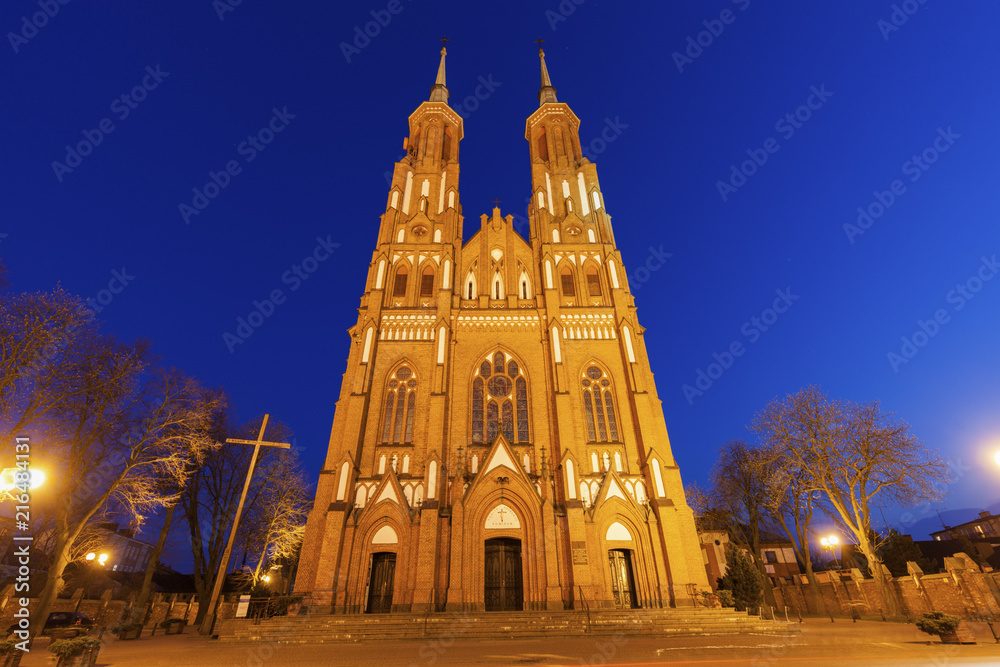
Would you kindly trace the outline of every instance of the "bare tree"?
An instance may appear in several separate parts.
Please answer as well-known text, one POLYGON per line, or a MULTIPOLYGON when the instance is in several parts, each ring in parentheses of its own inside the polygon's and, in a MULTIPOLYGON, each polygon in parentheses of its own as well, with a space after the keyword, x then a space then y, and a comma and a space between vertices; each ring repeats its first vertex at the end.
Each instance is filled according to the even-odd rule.
POLYGON ((288 560, 296 553, 303 537, 311 496, 310 489, 304 478, 294 451, 279 454, 273 458, 274 471, 265 477, 268 482, 247 525, 250 529, 247 536, 248 546, 256 547, 255 565, 251 574, 252 583, 256 585, 264 572, 265 566, 280 560, 288 560))
MULTIPOLYGON (((202 463, 193 470, 181 495, 181 503, 190 537, 193 558, 195 586, 199 600, 207 602, 200 606, 195 624, 200 624, 208 610, 207 601, 213 588, 252 454, 252 448, 242 445, 225 444, 207 453, 202 463)), ((253 474, 254 480, 244 506, 243 518, 237 537, 237 544, 242 544, 247 552, 249 529, 246 517, 255 515, 266 490, 282 471, 273 461, 287 453, 269 448, 262 448, 253 474)), ((215 441, 224 443, 227 438, 255 439, 260 422, 259 418, 237 427, 232 425, 230 415, 219 412, 212 429, 215 441)), ((290 436, 289 429, 279 422, 271 422, 268 431, 273 437, 284 440, 290 436)))
POLYGON ((148 342, 124 343, 100 334, 92 313, 78 298, 58 288, 50 293, 7 295, 0 305, 0 437, 28 436, 31 443, 30 465, 48 470, 45 488, 31 495, 43 501, 32 505, 37 519, 48 524, 48 575, 32 614, 32 634, 37 636, 63 583, 65 567, 80 556, 91 521, 111 509, 138 527, 148 512, 170 500, 159 492, 154 480, 161 475, 184 477, 186 461, 205 444, 198 433, 208 412, 205 394, 197 383, 178 372, 156 369, 148 342))
POLYGON ((898 616, 901 608, 892 591, 872 537, 871 511, 880 507, 939 500, 941 487, 948 477, 948 467, 940 457, 929 451, 912 435, 906 422, 882 411, 878 402, 856 404, 832 400, 817 387, 810 386, 784 398, 772 401, 755 419, 752 427, 802 478, 802 492, 820 492, 830 509, 830 515, 855 538, 891 615, 898 616))
POLYGON ((741 440, 733 440, 722 446, 717 460, 711 472, 711 485, 703 520, 723 527, 729 534, 731 539, 749 552, 753 563, 763 579, 765 599, 768 604, 775 606, 774 595, 762 556, 761 546, 764 534, 770 526, 770 507, 775 499, 776 466, 767 453, 741 440))
MULTIPOLYGON (((149 556, 140 592, 132 609, 132 622, 140 622, 152 589, 152 580, 171 529, 175 512, 180 501, 180 496, 191 475, 187 474, 181 480, 171 475, 161 476, 159 482, 165 494, 175 499, 167 505, 157 542, 149 556)), ((221 444, 213 439, 213 432, 210 430, 203 434, 205 443, 212 443, 194 453, 188 463, 188 469, 192 470, 200 466, 208 452, 218 448, 221 444)), ((217 390, 211 400, 215 414, 222 414, 228 404, 228 399, 223 392, 217 390)), ((216 421, 213 416, 204 423, 209 430, 216 421)))
POLYGON ((775 497, 768 510, 773 521, 790 540, 796 559, 803 564, 812 597, 815 612, 820 613, 825 607, 813 567, 809 538, 813 516, 820 502, 820 494, 812 490, 801 470, 791 462, 781 457, 779 453, 771 453, 778 471, 774 480, 775 497))

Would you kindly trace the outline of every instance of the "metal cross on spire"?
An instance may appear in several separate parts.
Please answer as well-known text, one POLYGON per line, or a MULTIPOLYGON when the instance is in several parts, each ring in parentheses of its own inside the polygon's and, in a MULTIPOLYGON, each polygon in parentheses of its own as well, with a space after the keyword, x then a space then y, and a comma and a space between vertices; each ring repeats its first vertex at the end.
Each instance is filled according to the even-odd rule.
POLYGON ((234 542, 242 512, 261 447, 265 446, 289 449, 291 445, 287 443, 278 443, 262 441, 269 419, 269 415, 265 413, 257 440, 250 440, 230 438, 226 440, 226 444, 234 444, 255 445, 248 469, 246 478, 236 511, 234 520, 219 567, 208 606, 208 611, 205 616, 200 630, 201 634, 211 634, 214 625, 217 604, 231 556, 234 542))

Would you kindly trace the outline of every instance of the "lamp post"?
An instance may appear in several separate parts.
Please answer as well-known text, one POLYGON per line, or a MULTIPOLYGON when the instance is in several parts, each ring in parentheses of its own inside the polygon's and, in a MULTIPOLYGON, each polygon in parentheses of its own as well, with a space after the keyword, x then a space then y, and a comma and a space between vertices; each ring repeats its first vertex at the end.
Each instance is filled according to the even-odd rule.
MULTIPOLYGON (((0 472, 0 494, 11 499, 15 498, 14 489, 20 489, 16 480, 15 474, 22 471, 18 468, 3 468, 0 472)), ((27 471, 29 475, 29 479, 28 488, 33 490, 42 485, 45 481, 46 476, 42 470, 36 468, 32 468, 27 471)))
POLYGON ((838 571, 840 568, 836 554, 836 548, 839 543, 839 538, 835 535, 831 535, 820 539, 821 546, 824 551, 830 551, 832 556, 834 557, 835 567, 838 571))

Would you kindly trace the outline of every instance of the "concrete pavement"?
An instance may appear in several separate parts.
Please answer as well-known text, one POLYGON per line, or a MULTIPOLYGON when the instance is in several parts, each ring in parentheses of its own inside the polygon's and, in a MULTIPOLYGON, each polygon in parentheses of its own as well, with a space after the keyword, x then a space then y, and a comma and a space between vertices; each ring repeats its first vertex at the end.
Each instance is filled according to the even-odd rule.
MULTIPOLYGON (((736 635, 666 638, 627 636, 488 641, 458 639, 446 636, 415 641, 298 645, 258 643, 222 643, 193 634, 147 637, 134 641, 108 640, 98 659, 99 667, 144 666, 240 666, 325 665, 349 667, 405 667, 505 665, 563 666, 568 665, 603 665, 625 667, 643 667, 657 665, 686 665, 738 667, 758 667, 801 664, 813 667, 859 667, 869 665, 1000 665, 1000 649, 986 625, 971 623, 979 645, 945 646, 910 625, 869 621, 858 622, 809 619, 802 625, 802 633, 793 636, 763 635, 736 635)), ((48 640, 43 638, 22 662, 23 667, 50 667, 55 664, 53 656, 44 649, 48 640)))

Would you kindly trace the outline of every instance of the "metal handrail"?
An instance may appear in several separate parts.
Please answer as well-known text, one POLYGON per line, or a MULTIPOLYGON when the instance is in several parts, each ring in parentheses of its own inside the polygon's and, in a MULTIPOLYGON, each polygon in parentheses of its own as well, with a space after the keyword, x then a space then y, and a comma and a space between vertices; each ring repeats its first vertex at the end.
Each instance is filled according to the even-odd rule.
POLYGON ((589 606, 584 595, 582 590, 582 586, 578 586, 581 601, 583 605, 586 616, 586 626, 585 633, 590 633, 591 629, 591 620, 589 610, 589 606))

